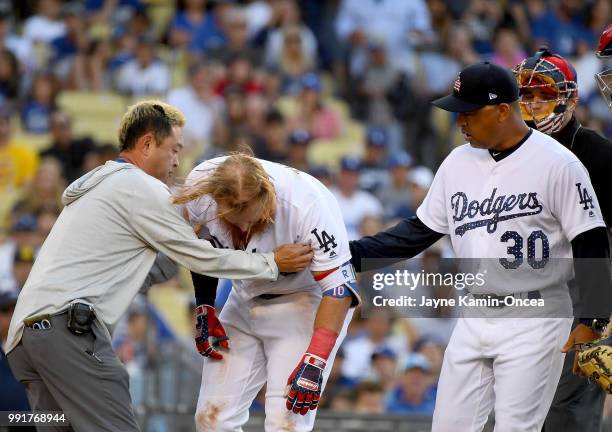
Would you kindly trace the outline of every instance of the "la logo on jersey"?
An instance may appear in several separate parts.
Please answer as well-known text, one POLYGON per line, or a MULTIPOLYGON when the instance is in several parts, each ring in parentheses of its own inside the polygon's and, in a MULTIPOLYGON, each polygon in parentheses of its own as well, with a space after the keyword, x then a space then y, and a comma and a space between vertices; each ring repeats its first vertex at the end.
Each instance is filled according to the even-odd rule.
POLYGON ((593 198, 589 194, 586 188, 582 188, 580 183, 576 183, 576 185, 580 199, 579 204, 583 205, 583 210, 589 210, 589 216, 594 218, 595 214, 591 209, 594 209, 593 198))
POLYGON ((522 217, 536 215, 542 212, 543 206, 539 201, 536 192, 497 196, 497 188, 494 188, 490 196, 481 201, 477 200, 469 200, 467 196, 464 192, 457 192, 450 197, 452 211, 454 211, 453 218, 454 222, 460 222, 464 220, 470 220, 470 221, 456 227, 455 234, 462 237, 467 231, 486 226, 487 232, 491 234, 495 232, 499 222, 522 217), (479 216, 483 218, 473 221, 473 219, 477 219, 479 216))
POLYGON ((336 242, 335 236, 328 234, 324 229, 319 235, 318 229, 314 228, 311 232, 316 238, 319 244, 319 248, 323 249, 323 253, 328 253, 331 249, 330 258, 332 258, 337 255, 333 249, 337 248, 338 244, 336 242))

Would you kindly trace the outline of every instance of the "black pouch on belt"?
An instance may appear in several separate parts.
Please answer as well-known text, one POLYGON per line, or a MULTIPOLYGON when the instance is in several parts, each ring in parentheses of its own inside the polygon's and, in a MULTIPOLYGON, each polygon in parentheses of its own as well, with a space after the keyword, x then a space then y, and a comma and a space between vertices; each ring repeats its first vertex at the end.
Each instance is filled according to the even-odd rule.
POLYGON ((95 318, 95 314, 92 307, 86 304, 80 303, 72 303, 68 310, 67 328, 75 335, 82 335, 90 332, 92 324, 95 318))

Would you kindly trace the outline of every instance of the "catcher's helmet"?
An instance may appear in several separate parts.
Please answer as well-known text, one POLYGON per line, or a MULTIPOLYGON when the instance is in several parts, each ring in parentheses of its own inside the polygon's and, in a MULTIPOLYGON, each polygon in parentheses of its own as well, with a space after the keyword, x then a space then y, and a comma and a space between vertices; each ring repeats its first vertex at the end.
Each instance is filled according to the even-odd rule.
MULTIPOLYGON (((595 74, 595 78, 605 101, 609 108, 612 109, 612 69, 606 69, 599 73, 595 74)), ((612 58, 612 24, 609 24, 603 32, 600 37, 596 53, 599 58, 612 58)))
POLYGON ((514 72, 517 79, 520 93, 520 104, 523 120, 534 122, 537 129, 545 133, 550 134, 558 131, 562 125, 564 116, 568 109, 568 101, 577 96, 576 73, 572 65, 559 55, 550 52, 546 48, 542 48, 533 56, 527 58, 514 68, 514 72))

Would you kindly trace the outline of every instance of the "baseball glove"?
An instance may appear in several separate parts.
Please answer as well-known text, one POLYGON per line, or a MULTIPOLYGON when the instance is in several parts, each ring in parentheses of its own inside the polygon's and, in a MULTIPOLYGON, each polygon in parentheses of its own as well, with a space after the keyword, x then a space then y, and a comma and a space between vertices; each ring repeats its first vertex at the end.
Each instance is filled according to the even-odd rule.
POLYGON ((581 371, 590 381, 595 382, 607 393, 612 394, 612 332, 607 335, 594 341, 584 344, 581 350, 577 352, 578 360, 578 365, 581 371))

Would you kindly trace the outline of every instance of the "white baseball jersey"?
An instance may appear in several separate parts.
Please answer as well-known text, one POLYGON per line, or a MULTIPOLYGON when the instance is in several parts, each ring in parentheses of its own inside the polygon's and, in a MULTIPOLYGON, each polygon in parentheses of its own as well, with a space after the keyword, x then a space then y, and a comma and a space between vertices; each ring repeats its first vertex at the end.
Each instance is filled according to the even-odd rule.
MULTIPOLYGON (((275 188, 277 196, 275 222, 262 232, 254 235, 247 246, 247 251, 272 251, 278 246, 289 243, 310 243, 314 251, 314 258, 309 268, 299 273, 279 276, 278 281, 255 281, 248 283, 237 280, 233 281, 234 290, 245 300, 264 294, 282 294, 300 291, 321 290, 312 277, 311 271, 322 271, 336 268, 351 259, 347 234, 339 207, 334 197, 324 185, 310 175, 280 164, 258 159, 268 174, 275 188)), ((199 224, 209 229, 213 244, 218 247, 233 248, 231 234, 217 218, 217 207, 215 202, 210 196, 204 196, 187 204, 190 223, 194 226, 199 224)), ((227 157, 220 157, 203 162, 192 170, 187 179, 187 183, 193 182, 210 174, 227 157)))
MULTIPOLYGON (((572 258, 571 240, 579 234, 596 227, 605 226, 587 171, 574 154, 547 135, 533 129, 525 142, 511 154, 497 162, 487 150, 474 148, 468 144, 458 147, 445 160, 437 172, 427 196, 416 214, 424 224, 436 232, 449 234, 457 256, 461 258, 497 258, 486 261, 487 266, 496 265, 497 284, 482 287, 482 292, 501 295, 541 289, 543 277, 549 286, 564 285, 572 276, 572 265, 560 266, 549 259, 572 258), (528 275, 535 270, 539 271, 537 279, 528 275), (516 279, 522 275, 521 282, 516 279)), ((477 286, 471 292, 480 293, 477 286)))

